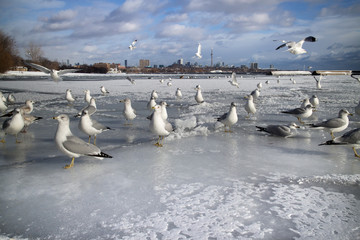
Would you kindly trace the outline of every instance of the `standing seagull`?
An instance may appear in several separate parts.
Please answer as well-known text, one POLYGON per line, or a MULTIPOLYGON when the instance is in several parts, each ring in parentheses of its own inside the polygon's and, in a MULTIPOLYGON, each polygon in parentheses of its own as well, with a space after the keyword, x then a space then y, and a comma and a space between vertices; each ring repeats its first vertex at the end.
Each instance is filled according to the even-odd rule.
POLYGON ((66 92, 66 97, 65 95, 67 102, 68 100, 68 103, 69 105, 74 103, 75 100, 73 96, 72 95, 71 89, 67 89, 66 92))
POLYGON ((197 85, 195 88, 195 90, 197 90, 195 97, 196 102, 199 104, 203 103, 204 101, 201 91, 201 89, 200 85, 197 85))
POLYGON ((315 76, 313 76, 316 82, 316 85, 317 89, 321 89, 321 84, 322 76, 321 74, 318 80, 315 76))
POLYGON ((325 129, 330 132, 332 139, 335 139, 335 137, 333 133, 338 132, 340 132, 344 130, 348 127, 349 123, 348 115, 352 116, 351 112, 350 114, 346 109, 341 109, 339 112, 339 113, 337 118, 334 118, 318 123, 310 125, 315 128, 324 129, 325 129))
POLYGON ((68 116, 64 114, 52 118, 58 120, 58 125, 57 130, 55 136, 55 142, 58 148, 66 155, 72 158, 71 164, 65 166, 66 169, 74 166, 74 162, 75 158, 82 156, 90 156, 101 159, 106 158, 112 158, 112 156, 102 152, 99 148, 92 144, 90 144, 75 136, 72 133, 69 126, 70 124, 70 120, 68 116))
POLYGON ((27 100, 25 103, 25 105, 21 107, 21 111, 22 110, 24 114, 30 114, 33 110, 33 105, 35 102, 31 100, 27 100))
MULTIPOLYGON (((3 131, 7 134, 15 135, 16 141, 16 143, 20 143, 18 140, 17 135, 24 127, 25 123, 24 122, 23 116, 21 114, 21 109, 16 108, 14 111, 12 118, 5 120, 2 126, 3 131)), ((5 143, 5 135, 4 137, 0 142, 5 143)))
POLYGON ((287 41, 281 41, 285 43, 276 48, 276 50, 277 50, 283 47, 287 46, 289 52, 295 55, 307 53, 307 51, 306 50, 302 48, 304 42, 316 42, 316 38, 312 36, 310 36, 303 39, 298 42, 291 41, 285 42, 287 41))
POLYGON ((26 64, 45 73, 50 74, 50 77, 55 81, 60 81, 63 79, 59 76, 66 74, 67 73, 71 73, 79 71, 79 69, 70 69, 58 70, 60 71, 53 69, 49 69, 43 66, 37 64, 25 62, 25 64, 26 64))
POLYGON ((147 105, 147 108, 150 110, 154 109, 152 108, 156 106, 155 98, 153 97, 151 97, 147 105))
POLYGON ((88 103, 90 103, 91 97, 92 99, 90 92, 90 90, 86 89, 88 90, 84 90, 85 96, 84 95, 84 100, 88 103))
POLYGON ((308 118, 312 115, 313 111, 313 107, 309 104, 304 108, 300 107, 301 108, 297 108, 290 110, 286 111, 282 111, 281 113, 290 114, 296 117, 301 124, 304 124, 304 122, 300 119, 304 118, 308 118))
POLYGON ((151 94, 151 97, 154 97, 155 101, 158 97, 158 94, 156 90, 153 90, 151 94))
POLYGON ((150 120, 149 129, 150 127, 151 132, 159 136, 159 138, 157 142, 156 141, 155 146, 162 147, 163 145, 164 137, 169 135, 170 133, 166 128, 166 123, 163 119, 161 115, 161 107, 158 105, 157 104, 154 108, 153 106, 154 112, 150 120), (162 143, 160 143, 160 140, 162 140, 162 143))
POLYGON ((333 140, 330 140, 324 143, 318 145, 350 145, 352 148, 356 157, 360 158, 360 156, 356 151, 356 149, 360 148, 360 128, 356 128, 343 134, 342 136, 334 138, 333 140))
POLYGON ((0 96, 0 112, 5 112, 7 109, 8 108, 2 98, 0 96))
POLYGON ((128 98, 123 99, 125 100, 121 100, 119 101, 124 103, 123 117, 124 116, 127 121, 135 119, 136 115, 136 113, 135 109, 132 108, 131 104, 131 100, 128 98))
POLYGON ((103 86, 101 86, 100 89, 102 94, 105 95, 109 93, 109 91, 103 86))
POLYGON ((178 100, 182 98, 182 93, 180 88, 177 88, 176 92, 175 93, 176 99, 178 99, 178 100))
POLYGON ((105 131, 110 130, 110 128, 100 123, 95 120, 91 119, 89 114, 87 110, 84 110, 82 113, 81 118, 78 125, 78 128, 82 131, 89 136, 89 142, 90 144, 91 136, 94 136, 94 145, 96 145, 96 138, 97 134, 99 134, 105 131))
POLYGON ((197 52, 196 52, 194 57, 198 57, 196 58, 200 59, 202 58, 201 51, 201 45, 199 42, 198 45, 197 52))
POLYGON ((90 115, 90 116, 94 114, 97 110, 96 102, 94 98, 91 98, 89 105, 85 107, 80 111, 79 111, 77 115, 73 116, 76 117, 81 117, 83 111, 87 110, 89 115, 90 115))
POLYGON ((256 109, 255 105, 253 101, 253 96, 251 95, 249 95, 245 97, 247 99, 246 103, 244 107, 248 114, 247 118, 250 118, 250 114, 254 114, 256 113, 256 109))
POLYGON ((10 92, 7 98, 7 103, 10 104, 15 104, 16 103, 16 99, 14 95, 11 93, 10 92))
POLYGON ((217 118, 217 122, 218 121, 224 124, 225 132, 231 132, 231 126, 235 124, 238 120, 238 118, 236 110, 236 104, 233 102, 232 101, 229 112, 226 113, 221 116, 222 117, 217 118), (229 130, 226 129, 227 125, 229 129, 229 130))
POLYGON ((318 107, 320 102, 319 103, 319 98, 315 95, 313 95, 309 100, 312 106, 316 108, 318 107))
POLYGON ((228 81, 231 85, 236 86, 238 89, 239 87, 239 85, 236 78, 236 74, 237 73, 233 72, 231 77, 232 79, 228 81))
POLYGON ((131 51, 136 48, 135 46, 137 42, 136 38, 130 45, 129 48, 131 51))

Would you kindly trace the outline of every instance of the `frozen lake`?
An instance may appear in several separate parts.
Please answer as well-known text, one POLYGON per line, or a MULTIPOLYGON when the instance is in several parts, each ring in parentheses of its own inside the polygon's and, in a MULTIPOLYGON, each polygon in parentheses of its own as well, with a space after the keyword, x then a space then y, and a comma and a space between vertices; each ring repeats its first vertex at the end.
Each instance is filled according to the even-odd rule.
MULTIPOLYGON (((0 90, 5 96, 12 92, 18 100, 16 106, 22 105, 28 98, 35 101, 33 115, 44 117, 39 122, 31 125, 27 133, 19 134, 20 144, 15 144, 14 136, 7 136, 5 144, 0 143, 0 239, 245 239, 360 239, 360 159, 356 158, 351 148, 344 146, 317 146, 331 138, 327 131, 310 129, 303 125, 295 137, 286 139, 272 136, 256 131, 256 126, 297 122, 297 118, 279 112, 300 106, 303 99, 316 94, 320 100, 320 106, 307 123, 313 123, 337 116, 340 109, 344 108, 353 113, 359 99, 360 84, 349 76, 326 76, 322 81, 322 89, 318 90, 313 76, 295 76, 296 84, 291 83, 290 77, 281 77, 279 84, 274 76, 238 76, 239 88, 230 85, 224 75, 211 78, 206 75, 194 75, 192 79, 179 79, 179 75, 164 76, 165 82, 159 83, 160 75, 132 76, 136 81, 135 85, 130 84, 124 76, 72 74, 64 77, 64 81, 56 83, 40 75, 6 76, 0 81, 0 90), (70 116, 72 132, 86 141, 88 137, 77 128, 79 119, 72 117, 86 105, 83 92, 87 88, 96 100, 98 111, 91 117, 113 129, 98 135, 96 145, 114 158, 101 160, 88 157, 76 158, 74 167, 66 171, 63 167, 72 160, 57 149, 54 140, 57 122, 51 118, 65 112, 70 116), (157 102, 166 101, 169 105, 168 110, 169 120, 177 129, 165 139, 164 148, 153 146, 157 139, 149 130, 149 121, 145 118, 152 113, 146 107, 152 90, 157 90, 159 95, 157 102), (216 122, 216 117, 228 111, 231 102, 236 102, 239 120, 230 133, 225 133, 222 124, 216 122), (244 108, 245 96, 255 89, 258 82, 263 84, 260 97, 256 101, 257 113, 248 120, 244 108), (123 103, 118 102, 128 96, 138 114, 132 126, 124 125, 123 103), (78 99, 73 106, 68 106, 64 93, 69 87, 78 99), (194 98, 197 84, 201 85, 205 103, 197 105, 194 98), (182 88, 183 99, 175 100, 176 87, 182 88), (105 96, 99 94, 102 84, 111 92, 105 96), (167 86, 168 77, 172 78, 172 86, 167 86)), ((360 116, 353 115, 350 119, 349 128, 337 136, 351 129, 360 127, 360 116)))

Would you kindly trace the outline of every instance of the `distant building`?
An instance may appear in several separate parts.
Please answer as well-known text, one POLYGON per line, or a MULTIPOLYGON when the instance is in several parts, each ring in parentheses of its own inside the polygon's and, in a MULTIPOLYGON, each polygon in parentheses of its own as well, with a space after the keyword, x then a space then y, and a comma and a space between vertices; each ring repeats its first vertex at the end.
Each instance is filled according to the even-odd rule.
POLYGON ((183 59, 182 58, 178 60, 177 64, 182 65, 183 65, 183 59))
POLYGON ((139 66, 140 68, 144 68, 150 66, 150 60, 146 59, 140 59, 139 62, 139 66))
POLYGON ((123 61, 126 62, 124 64, 127 69, 128 66, 128 61, 127 60, 123 61))
POLYGON ((250 69, 258 69, 258 63, 254 62, 250 63, 250 69))

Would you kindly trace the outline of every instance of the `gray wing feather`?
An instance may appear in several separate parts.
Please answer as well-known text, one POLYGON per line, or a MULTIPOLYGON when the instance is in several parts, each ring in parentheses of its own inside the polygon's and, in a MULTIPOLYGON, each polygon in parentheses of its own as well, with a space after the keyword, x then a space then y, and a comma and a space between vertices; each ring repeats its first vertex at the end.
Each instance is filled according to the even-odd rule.
POLYGON ((355 143, 359 144, 360 142, 360 128, 357 128, 345 133, 343 136, 341 136, 339 140, 342 142, 350 143, 357 144, 355 143))
POLYGON ((100 130, 104 130, 102 131, 107 130, 109 129, 109 128, 95 120, 92 119, 92 125, 95 129, 100 130))
POLYGON ((10 126, 10 123, 11 119, 8 119, 4 121, 2 127, 3 131, 4 130, 10 126))
POLYGON ((65 70, 60 70, 58 74, 58 75, 62 75, 67 73, 71 73, 79 71, 81 69, 63 69, 65 70))
POLYGON ((225 120, 228 114, 229 113, 224 113, 223 115, 216 119, 219 121, 225 120))
POLYGON ((51 72, 50 69, 47 68, 37 64, 25 62, 26 64, 45 73, 49 73, 51 72))
POLYGON ((345 125, 345 121, 342 119, 338 118, 334 118, 334 119, 327 120, 327 121, 316 124, 314 125, 317 127, 335 128, 341 127, 345 125))
POLYGON ((63 143, 64 148, 71 152, 84 155, 91 155, 98 154, 101 152, 99 148, 94 145, 90 144, 75 136, 68 136, 66 141, 64 142, 63 143))

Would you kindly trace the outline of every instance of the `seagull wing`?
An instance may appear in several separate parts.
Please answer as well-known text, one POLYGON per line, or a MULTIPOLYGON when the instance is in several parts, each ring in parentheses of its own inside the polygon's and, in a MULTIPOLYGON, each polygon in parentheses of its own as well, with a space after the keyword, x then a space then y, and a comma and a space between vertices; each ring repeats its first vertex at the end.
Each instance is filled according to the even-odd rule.
POLYGON ((26 64, 45 73, 50 73, 51 71, 51 70, 43 66, 37 64, 25 62, 25 64, 26 64))
POLYGON ((75 136, 68 136, 66 141, 63 142, 63 144, 64 148, 71 152, 83 155, 97 155, 101 152, 99 148, 92 144, 90 144, 75 136))
POLYGON ((330 119, 326 121, 318 123, 319 124, 314 124, 315 127, 320 127, 333 128, 337 128, 341 127, 345 125, 345 121, 343 119, 339 118, 332 118, 334 119, 330 119))
POLYGON ((237 83, 236 74, 234 71, 232 74, 232 82, 233 82, 237 83))
POLYGON ((317 39, 316 38, 312 36, 309 36, 305 38, 304 41, 309 42, 316 42, 317 39))
POLYGON ((342 142, 352 143, 355 144, 359 144, 360 142, 360 128, 357 128, 352 130, 348 132, 347 132, 341 136, 339 140, 342 142))
POLYGON ((225 120, 228 114, 229 113, 224 113, 223 115, 218 118, 217 117, 217 121, 220 121, 225 120))
POLYGON ((281 45, 276 48, 276 50, 277 50, 286 46, 287 46, 287 43, 285 43, 281 45))
POLYGON ((65 70, 60 70, 58 73, 58 75, 62 75, 67 73, 71 73, 79 71, 81 69, 63 69, 65 70))

